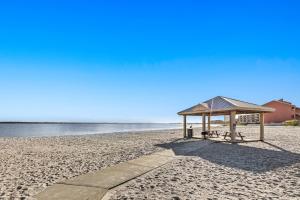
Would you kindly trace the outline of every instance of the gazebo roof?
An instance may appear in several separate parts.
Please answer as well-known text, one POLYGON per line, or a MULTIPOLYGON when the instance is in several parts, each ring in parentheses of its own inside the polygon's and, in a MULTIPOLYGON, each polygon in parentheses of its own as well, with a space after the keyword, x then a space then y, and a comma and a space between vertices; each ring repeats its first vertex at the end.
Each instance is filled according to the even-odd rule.
POLYGON ((220 96, 218 96, 211 99, 182 111, 178 112, 179 115, 199 115, 203 114, 218 115, 229 115, 231 111, 236 111, 237 114, 256 113, 266 113, 273 112, 276 110, 274 109, 269 107, 257 105, 255 104, 226 97, 220 96))

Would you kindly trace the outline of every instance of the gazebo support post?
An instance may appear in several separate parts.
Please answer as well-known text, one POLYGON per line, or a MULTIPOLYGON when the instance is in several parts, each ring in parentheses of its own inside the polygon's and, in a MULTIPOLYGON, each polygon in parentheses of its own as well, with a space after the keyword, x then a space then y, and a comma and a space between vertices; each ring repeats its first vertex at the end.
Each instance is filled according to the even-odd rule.
POLYGON ((212 116, 208 115, 208 130, 210 133, 211 127, 211 125, 210 127, 211 123, 211 117, 212 116))
POLYGON ((234 128, 236 122, 235 121, 236 111, 231 111, 230 114, 230 128, 231 142, 235 142, 236 140, 236 133, 235 126, 234 128))
POLYGON ((186 138, 186 129, 187 131, 186 126, 186 115, 183 115, 183 138, 186 138))
POLYGON ((206 131, 206 118, 205 114, 202 114, 202 132, 206 131))
POLYGON ((264 141, 264 113, 260 113, 260 140, 263 141, 264 141))

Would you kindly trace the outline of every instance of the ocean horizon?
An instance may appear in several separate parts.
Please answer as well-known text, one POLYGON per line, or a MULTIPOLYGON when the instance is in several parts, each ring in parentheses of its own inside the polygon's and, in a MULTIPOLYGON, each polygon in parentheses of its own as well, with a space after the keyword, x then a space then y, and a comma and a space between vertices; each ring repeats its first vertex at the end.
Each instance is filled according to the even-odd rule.
MULTIPOLYGON (((78 122, 0 122, 0 137, 31 137, 54 136, 79 135, 99 134, 138 131, 166 130, 169 129, 178 129, 182 128, 182 123, 112 123, 78 122)), ((197 123, 188 123, 193 125, 193 127, 201 127, 201 124, 197 123)))

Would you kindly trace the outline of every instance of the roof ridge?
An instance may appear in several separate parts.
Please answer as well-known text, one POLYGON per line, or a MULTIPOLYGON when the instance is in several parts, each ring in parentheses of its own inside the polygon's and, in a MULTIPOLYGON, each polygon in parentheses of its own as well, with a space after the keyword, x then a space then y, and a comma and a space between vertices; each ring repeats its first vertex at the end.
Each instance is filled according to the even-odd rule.
MULTIPOLYGON (((223 96, 218 96, 215 98, 220 97, 221 98, 232 105, 236 107, 237 107, 239 106, 229 100, 232 98, 228 98, 223 96)), ((232 100, 234 100, 233 98, 232 100)))

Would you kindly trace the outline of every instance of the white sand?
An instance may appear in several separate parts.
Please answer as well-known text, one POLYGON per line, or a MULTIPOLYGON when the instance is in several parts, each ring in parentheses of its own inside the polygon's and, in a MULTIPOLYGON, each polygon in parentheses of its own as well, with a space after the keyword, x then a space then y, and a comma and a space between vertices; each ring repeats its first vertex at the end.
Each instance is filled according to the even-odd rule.
POLYGON ((175 130, 168 130, 166 131, 156 131, 141 133, 131 133, 78 136, 51 137, 31 138, 0 138, 0 199, 31 199, 34 195, 48 186, 62 180, 119 163, 139 157, 139 156, 161 150, 163 148, 154 145, 169 142, 181 136, 181 131, 175 130))
MULTIPOLYGON (((197 151, 185 156, 151 172, 146 174, 119 187, 112 193, 111 199, 300 199, 300 127, 266 127, 265 136, 268 143, 256 142, 234 145, 226 143, 215 143, 197 151)), ((251 127, 243 128, 239 127, 238 129, 244 132, 248 139, 258 137, 259 127, 251 127)))
MULTIPOLYGON (((258 142, 235 145, 220 143, 211 144, 204 149, 183 156, 177 160, 127 183, 117 188, 110 199, 239 199, 300 199, 300 127, 266 127, 266 141, 271 144, 258 142)), ((158 131, 143 133, 77 136, 31 138, 0 138, 0 199, 32 199, 33 195, 50 185, 59 181, 135 158, 147 154, 177 145, 178 141, 174 144, 168 144, 182 136, 181 131, 172 131, 158 131)), ((258 138, 259 127, 248 127, 244 128, 238 127, 248 138, 258 138)))

